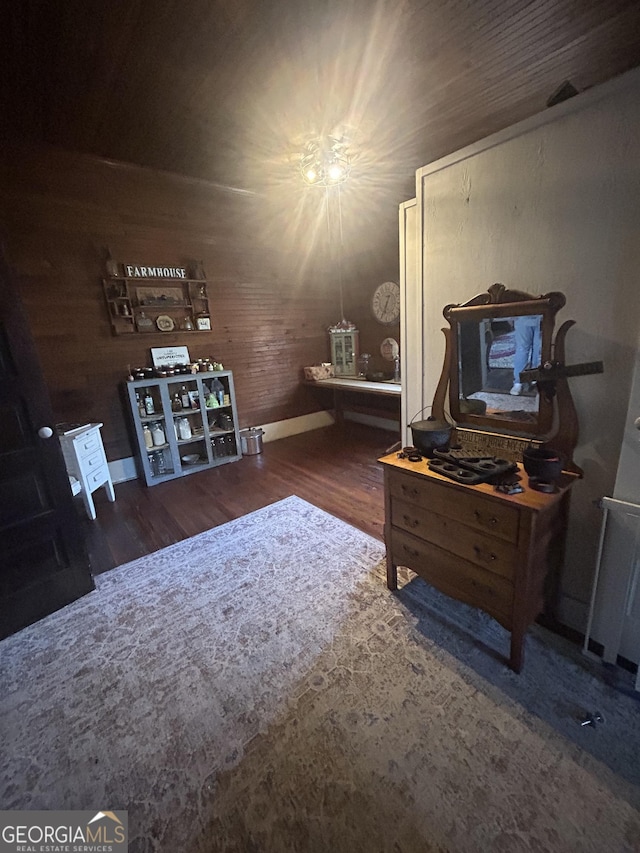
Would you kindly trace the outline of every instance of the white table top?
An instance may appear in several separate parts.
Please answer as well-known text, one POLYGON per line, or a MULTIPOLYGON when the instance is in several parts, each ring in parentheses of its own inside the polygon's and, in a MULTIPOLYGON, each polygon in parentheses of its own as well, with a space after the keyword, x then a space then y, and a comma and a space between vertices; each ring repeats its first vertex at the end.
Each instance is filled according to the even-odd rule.
POLYGON ((320 387, 348 390, 356 392, 376 394, 387 396, 400 397, 402 392, 401 384, 390 381, 386 382, 375 382, 361 379, 339 378, 331 378, 329 379, 317 380, 307 383, 320 387))

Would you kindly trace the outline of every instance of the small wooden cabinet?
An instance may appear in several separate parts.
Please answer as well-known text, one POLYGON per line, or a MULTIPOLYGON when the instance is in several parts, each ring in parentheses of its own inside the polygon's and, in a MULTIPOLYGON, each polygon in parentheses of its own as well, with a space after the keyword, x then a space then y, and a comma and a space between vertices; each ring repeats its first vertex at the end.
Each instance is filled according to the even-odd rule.
POLYGON ((230 371, 215 371, 193 374, 179 374, 170 377, 130 381, 125 384, 137 446, 137 454, 141 471, 147 485, 151 486, 189 474, 239 460, 242 456, 235 399, 233 376, 230 371), (218 382, 222 390, 216 391, 218 382))
POLYGON ((545 494, 528 488, 526 475, 522 476, 523 493, 510 496, 497 492, 488 483, 471 486, 457 483, 429 470, 427 460, 411 462, 394 454, 383 457, 385 490, 385 535, 387 558, 387 584, 390 590, 397 589, 397 565, 408 567, 445 594, 485 611, 511 632, 510 667, 519 673, 523 663, 525 633, 529 625, 548 607, 552 607, 550 588, 562 561, 571 486, 577 477, 564 474, 555 494, 545 494))
POLYGON ((115 501, 115 494, 103 446, 100 430, 102 423, 93 423, 69 431, 59 436, 68 474, 76 480, 80 487, 80 493, 88 515, 91 520, 96 520, 96 513, 92 495, 99 487, 104 487, 110 502, 115 501))

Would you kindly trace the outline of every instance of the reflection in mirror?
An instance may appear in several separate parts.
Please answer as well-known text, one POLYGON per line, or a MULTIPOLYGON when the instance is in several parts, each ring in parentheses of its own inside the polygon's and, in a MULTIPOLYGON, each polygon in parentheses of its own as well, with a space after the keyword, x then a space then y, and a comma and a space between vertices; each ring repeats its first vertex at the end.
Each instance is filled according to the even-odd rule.
POLYGON ((443 411, 447 385, 449 389, 449 412, 460 428, 490 431, 530 439, 548 435, 553 425, 554 410, 553 395, 547 386, 541 389, 522 380, 520 373, 528 369, 535 369, 552 361, 554 348, 553 333, 555 316, 565 303, 565 296, 557 291, 538 296, 519 291, 506 289, 502 284, 497 283, 463 304, 445 306, 443 313, 451 328, 445 331, 446 349, 441 379, 434 397, 434 411, 443 411))
POLYGON ((572 458, 578 435, 577 415, 564 370, 565 337, 574 320, 565 320, 554 337, 555 317, 566 301, 562 292, 555 291, 539 296, 507 288, 497 282, 465 303, 446 305, 442 312, 450 327, 444 329, 445 351, 441 374, 433 397, 432 416, 444 421, 448 396, 449 412, 456 425, 454 441, 472 456, 487 454, 522 462, 522 450, 533 442, 548 444, 564 455, 569 470, 580 473, 572 458), (537 385, 523 381, 520 372, 530 371, 524 378, 537 378, 537 385))
POLYGON ((482 415, 534 424, 538 422, 539 398, 535 385, 522 382, 520 378, 521 371, 539 366, 541 362, 542 332, 543 314, 507 316, 489 316, 478 319, 461 321, 458 330, 458 343, 459 409, 461 413, 482 415))

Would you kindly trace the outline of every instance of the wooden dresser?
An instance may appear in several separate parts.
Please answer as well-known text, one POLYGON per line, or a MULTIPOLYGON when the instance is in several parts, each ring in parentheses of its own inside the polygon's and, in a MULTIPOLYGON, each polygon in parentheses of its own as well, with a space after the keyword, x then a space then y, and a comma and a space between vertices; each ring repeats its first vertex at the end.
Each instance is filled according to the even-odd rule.
POLYGON ((519 673, 523 663, 525 633, 528 627, 542 611, 553 606, 548 594, 562 562, 571 487, 577 478, 564 473, 555 493, 547 494, 528 489, 528 476, 521 470, 524 493, 510 496, 497 492, 489 483, 471 486, 458 483, 429 470, 427 460, 412 462, 393 453, 379 460, 384 466, 385 500, 385 534, 387 561, 387 583, 390 590, 397 590, 397 566, 408 567, 445 594, 484 610, 511 632, 510 667, 519 673))

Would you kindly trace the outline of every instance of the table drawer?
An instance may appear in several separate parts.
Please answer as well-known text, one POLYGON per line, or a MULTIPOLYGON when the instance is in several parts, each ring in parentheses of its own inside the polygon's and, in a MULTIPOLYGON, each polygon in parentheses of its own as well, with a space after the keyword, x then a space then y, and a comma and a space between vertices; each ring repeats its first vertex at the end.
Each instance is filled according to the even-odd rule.
POLYGON ((96 470, 105 464, 106 460, 101 448, 90 456, 82 460, 82 470, 85 475, 87 475, 94 470, 96 470))
POLYGON ((515 544, 498 538, 475 528, 461 523, 455 518, 442 516, 392 496, 391 507, 391 524, 400 528, 445 550, 453 553, 509 580, 513 580, 517 550, 515 544))
POLYGON ((74 439, 74 444, 78 458, 81 459, 85 459, 97 450, 101 449, 102 443, 99 434, 95 429, 74 439))
POLYGON ((86 473, 86 480, 87 486, 90 492, 97 488, 109 480, 109 473, 107 465, 103 464, 100 468, 86 473))
POLYGON ((509 630, 512 626, 513 594, 515 589, 508 579, 501 577, 457 556, 396 528, 392 528, 390 544, 393 564, 410 568, 445 594, 482 609, 490 614, 509 630))
POLYGON ((451 517, 464 524, 510 542, 517 542, 519 523, 519 508, 492 500, 481 493, 460 488, 450 487, 442 482, 393 470, 387 470, 388 484, 391 496, 438 514, 451 517))

